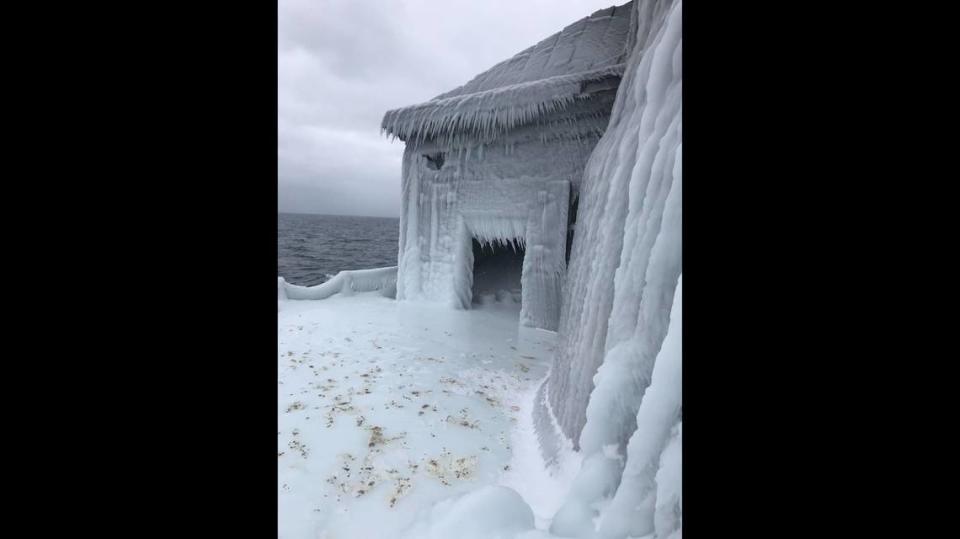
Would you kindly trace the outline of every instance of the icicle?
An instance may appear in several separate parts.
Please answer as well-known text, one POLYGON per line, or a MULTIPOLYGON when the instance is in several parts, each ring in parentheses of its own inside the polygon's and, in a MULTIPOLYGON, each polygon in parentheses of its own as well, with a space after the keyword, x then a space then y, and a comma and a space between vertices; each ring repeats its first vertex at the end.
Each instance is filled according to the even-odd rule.
POLYGON ((486 139, 493 138, 508 130, 539 121, 546 115, 566 109, 583 98, 578 95, 582 81, 594 80, 622 75, 623 64, 591 72, 566 75, 525 83, 521 83, 467 95, 457 95, 440 98, 410 107, 388 111, 381 124, 383 131, 404 140, 414 139, 416 145, 431 137, 452 144, 456 133, 467 130, 486 139))

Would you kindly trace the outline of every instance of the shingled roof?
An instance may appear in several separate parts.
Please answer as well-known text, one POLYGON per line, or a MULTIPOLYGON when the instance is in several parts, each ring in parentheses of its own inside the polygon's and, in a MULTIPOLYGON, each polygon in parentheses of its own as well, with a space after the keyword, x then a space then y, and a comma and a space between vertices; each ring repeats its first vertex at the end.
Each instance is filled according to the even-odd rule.
MULTIPOLYGON (((443 139, 448 141, 461 138, 465 135, 481 139, 490 139, 507 130, 537 121, 545 115, 567 109, 571 104, 590 98, 588 84, 592 82, 606 83, 618 81, 623 72, 630 24, 631 3, 600 10, 482 73, 463 85, 423 103, 388 111, 380 127, 389 135, 408 142, 443 139)), ((599 84, 597 88, 609 88, 611 84, 599 84)))

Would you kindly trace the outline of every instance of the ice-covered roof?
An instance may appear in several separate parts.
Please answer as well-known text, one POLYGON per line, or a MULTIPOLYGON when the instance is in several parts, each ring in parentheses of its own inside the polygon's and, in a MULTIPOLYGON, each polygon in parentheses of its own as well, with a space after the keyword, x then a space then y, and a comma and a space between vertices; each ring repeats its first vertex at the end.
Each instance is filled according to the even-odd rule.
POLYGON ((585 83, 615 80, 622 76, 630 25, 631 3, 600 10, 482 73, 463 85, 423 103, 387 112, 381 126, 386 133, 406 141, 414 140, 454 138, 454 134, 467 132, 480 138, 489 138, 506 130, 529 123, 546 114, 564 110, 573 103, 587 97, 585 83))

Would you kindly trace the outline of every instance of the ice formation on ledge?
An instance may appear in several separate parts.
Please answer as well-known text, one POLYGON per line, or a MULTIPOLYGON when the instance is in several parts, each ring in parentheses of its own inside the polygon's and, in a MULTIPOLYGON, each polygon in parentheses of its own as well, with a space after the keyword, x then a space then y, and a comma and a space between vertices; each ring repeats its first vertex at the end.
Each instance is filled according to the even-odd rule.
POLYGON ((325 299, 335 294, 345 293, 380 291, 385 297, 395 298, 396 290, 397 266, 390 267, 358 270, 347 270, 341 271, 331 279, 318 285, 309 287, 287 283, 282 277, 278 277, 278 300, 318 300, 325 299))
POLYGON ((520 324, 556 331, 559 320, 561 291, 566 270, 568 240, 575 217, 571 211, 588 158, 606 127, 628 50, 631 4, 600 10, 474 78, 466 84, 425 103, 387 112, 382 123, 383 131, 406 142, 402 171, 402 200, 397 299, 439 302, 465 310, 477 300, 474 296, 476 257, 474 242, 483 245, 522 247, 520 324))

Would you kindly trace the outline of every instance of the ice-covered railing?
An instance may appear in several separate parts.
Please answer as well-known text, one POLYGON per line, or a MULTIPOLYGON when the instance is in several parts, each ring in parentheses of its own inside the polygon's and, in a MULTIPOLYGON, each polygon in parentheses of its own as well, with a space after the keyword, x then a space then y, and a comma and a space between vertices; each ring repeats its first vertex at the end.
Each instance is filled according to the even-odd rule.
POLYGON ((566 110, 575 104, 591 99, 591 94, 582 93, 584 83, 595 82, 622 76, 625 65, 619 64, 599 69, 506 86, 485 91, 433 100, 424 103, 386 112, 381 127, 385 133, 417 146, 425 140, 434 140, 443 145, 449 145, 455 135, 467 133, 479 140, 490 140, 511 129, 533 123, 549 115, 566 110))
POLYGON ((335 294, 341 293, 348 294, 358 292, 380 291, 383 296, 392 298, 396 296, 397 266, 390 267, 358 270, 349 270, 341 271, 331 279, 319 285, 309 287, 291 284, 286 282, 283 277, 278 277, 278 300, 318 300, 325 299, 335 294))

